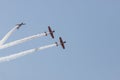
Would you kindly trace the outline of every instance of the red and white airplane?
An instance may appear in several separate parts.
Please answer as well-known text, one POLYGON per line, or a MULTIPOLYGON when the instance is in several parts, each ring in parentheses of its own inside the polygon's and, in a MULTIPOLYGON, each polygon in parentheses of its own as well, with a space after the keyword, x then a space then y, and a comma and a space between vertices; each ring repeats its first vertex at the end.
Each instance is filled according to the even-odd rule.
POLYGON ((55 42, 56 44, 56 46, 61 45, 63 49, 65 49, 65 45, 63 45, 67 42, 66 41, 62 41, 64 40, 60 37, 59 38, 59 42, 55 42))
MULTIPOLYGON (((52 33, 56 32, 50 28, 52 27, 48 26, 48 31, 52 38, 54 38, 54 34, 52 33)), ((46 33, 45 31, 46 37, 48 35, 47 31, 46 33)))

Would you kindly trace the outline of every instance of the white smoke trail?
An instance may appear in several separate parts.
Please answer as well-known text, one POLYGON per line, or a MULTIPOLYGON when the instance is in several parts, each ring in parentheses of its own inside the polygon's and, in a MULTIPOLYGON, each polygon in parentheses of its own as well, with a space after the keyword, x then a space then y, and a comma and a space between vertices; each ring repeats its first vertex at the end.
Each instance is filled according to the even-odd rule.
POLYGON ((43 33, 31 36, 18 40, 5 44, 1 46, 0 45, 0 49, 8 48, 9 47, 14 46, 27 41, 30 40, 37 38, 39 38, 43 36, 47 36, 45 35, 50 33, 48 32, 44 33, 43 33))
POLYGON ((16 26, 10 30, 3 38, 0 42, 0 46, 4 44, 11 35, 17 28, 17 26, 16 26))
POLYGON ((48 48, 56 46, 56 44, 52 44, 50 45, 49 45, 41 47, 28 50, 18 53, 11 55, 3 57, 0 57, 0 62, 4 62, 13 60, 26 55, 29 54, 33 53, 37 51, 43 50, 48 48))

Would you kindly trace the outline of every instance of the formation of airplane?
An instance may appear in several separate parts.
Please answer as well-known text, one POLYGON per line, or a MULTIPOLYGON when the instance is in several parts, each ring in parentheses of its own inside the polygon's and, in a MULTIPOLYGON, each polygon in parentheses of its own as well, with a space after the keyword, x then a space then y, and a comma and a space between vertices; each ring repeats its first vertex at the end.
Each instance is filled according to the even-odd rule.
MULTIPOLYGON (((56 46, 58 46, 60 44, 61 45, 63 49, 65 49, 65 45, 63 45, 67 42, 65 41, 63 41, 62 37, 59 37, 59 42, 55 42, 56 46)), ((54 38, 54 34, 52 33, 56 32, 50 28, 52 27, 48 26, 48 29, 50 34, 52 38, 54 38)))
MULTIPOLYGON (((48 26, 48 31, 46 32, 41 33, 27 37, 17 40, 7 43, 5 43, 8 39, 14 32, 15 31, 21 27, 23 25, 25 25, 25 23, 21 22, 23 23, 18 24, 7 33, 0 41, 0 49, 3 49, 13 46, 23 43, 30 40, 38 38, 49 35, 54 39, 55 37, 54 36, 54 32, 56 31, 52 30, 50 26, 48 26)), ((62 46, 63 49, 65 49, 65 45, 66 41, 63 41, 62 37, 59 37, 59 41, 52 44, 50 44, 48 45, 35 48, 26 50, 25 51, 21 51, 21 52, 6 56, 0 58, 0 62, 10 61, 11 60, 24 56, 35 52, 49 48, 56 46, 62 46)))
MULTIPOLYGON (((0 41, 0 49, 3 49, 9 47, 14 46, 27 41, 30 40, 44 36, 48 36, 49 35, 54 39, 55 38, 54 35, 55 30, 52 30, 50 26, 48 26, 48 32, 46 32, 39 34, 31 36, 21 39, 8 43, 4 44, 6 41, 16 29, 18 29, 23 25, 25 25, 25 23, 21 22, 23 23, 17 24, 16 24, 15 28, 11 29, 5 36, 6 37, 2 37, 4 38, 0 41)), ((60 38, 59 36, 59 42, 55 42, 56 46, 61 45, 63 49, 65 49, 65 45, 63 45, 67 42, 65 41, 63 41, 61 36, 60 38)))
MULTIPOLYGON (((63 49, 65 49, 65 45, 66 41, 63 41, 62 37, 59 37, 59 42, 55 42, 56 46, 61 45, 63 49)), ((54 34, 52 33, 56 32, 50 28, 52 27, 48 26, 48 29, 50 34, 52 38, 54 38, 54 34)), ((47 37, 47 33, 45 31, 46 35, 47 37)))
MULTIPOLYGON (((63 41, 62 37, 59 37, 59 42, 55 42, 56 46, 61 45, 63 49, 65 49, 65 45, 63 45, 67 42, 65 41, 63 41)), ((48 26, 48 30, 50 35, 51 35, 52 38, 54 38, 54 34, 52 33, 56 32, 50 28, 52 27, 48 26)), ((48 35, 47 32, 45 32, 46 36, 48 35)))

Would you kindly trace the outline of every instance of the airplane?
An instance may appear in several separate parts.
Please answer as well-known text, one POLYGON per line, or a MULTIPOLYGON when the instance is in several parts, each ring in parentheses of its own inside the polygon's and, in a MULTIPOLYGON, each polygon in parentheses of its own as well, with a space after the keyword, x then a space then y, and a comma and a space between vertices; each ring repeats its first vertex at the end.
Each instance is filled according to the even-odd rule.
MULTIPOLYGON (((48 26, 48 30, 52 38, 54 38, 54 34, 52 33, 56 32, 50 28, 52 27, 48 26)), ((46 33, 45 31, 46 37, 48 35, 47 31, 46 33)))
POLYGON ((22 25, 24 25, 26 24, 22 22, 22 23, 16 25, 17 27, 18 30, 22 25))
POLYGON ((65 40, 64 42, 60 36, 59 38, 59 42, 61 43, 55 42, 56 46, 58 46, 60 44, 61 45, 63 49, 65 49, 65 45, 63 45, 67 42, 65 40))

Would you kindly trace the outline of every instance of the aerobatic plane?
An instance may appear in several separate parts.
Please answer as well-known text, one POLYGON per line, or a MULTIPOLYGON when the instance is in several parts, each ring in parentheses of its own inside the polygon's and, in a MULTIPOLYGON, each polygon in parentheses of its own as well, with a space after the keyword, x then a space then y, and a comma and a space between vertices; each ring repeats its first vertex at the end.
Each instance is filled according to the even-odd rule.
POLYGON ((18 30, 22 25, 25 25, 25 23, 21 22, 23 23, 17 24, 16 25, 18 30))
MULTIPOLYGON (((51 35, 52 38, 54 38, 54 34, 52 33, 56 32, 50 28, 52 27, 48 26, 48 30, 50 35, 51 35)), ((46 31, 45 33, 46 37, 48 34, 46 31)))
POLYGON ((54 37, 53 33, 56 31, 52 30, 50 26, 48 26, 48 29, 50 34, 53 39, 54 37))
MULTIPOLYGON (((0 49, 2 49, 17 45, 30 40, 44 36, 46 36, 50 34, 51 37, 54 38, 54 34, 53 34, 55 31, 51 29, 50 25, 49 27, 48 25, 48 31, 47 32, 43 32, 43 33, 31 36, 23 38, 24 39, 21 39, 11 42, 4 44, 15 30, 19 29, 22 25, 25 25, 25 23, 19 23, 21 24, 16 24, 16 26, 7 33, 0 42, 0 49)), ((49 45, 44 46, 31 49, 19 52, 20 53, 16 53, 9 56, 2 57, 0 58, 0 62, 10 61, 11 60, 21 57, 25 55, 30 54, 34 52, 35 52, 45 49, 50 48, 55 46, 59 46, 59 45, 64 49, 65 49, 65 45, 66 41, 62 41, 64 40, 60 37, 59 36, 59 41, 49 45)))
POLYGON ((59 39, 59 43, 57 42, 55 42, 57 47, 59 44, 61 45, 63 49, 65 49, 65 45, 63 45, 67 42, 65 40, 64 42, 60 36, 59 39))

